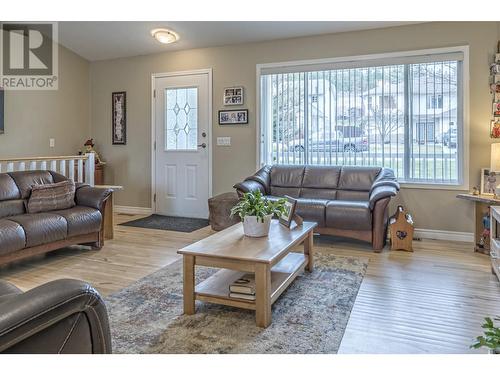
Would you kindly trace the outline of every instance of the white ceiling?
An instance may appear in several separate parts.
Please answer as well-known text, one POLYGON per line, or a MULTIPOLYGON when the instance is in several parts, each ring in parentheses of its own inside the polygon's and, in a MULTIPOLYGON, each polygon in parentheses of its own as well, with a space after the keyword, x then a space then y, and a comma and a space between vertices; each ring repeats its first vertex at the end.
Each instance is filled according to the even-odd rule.
POLYGON ((111 22, 59 22, 59 39, 60 43, 88 60, 92 61, 134 56, 168 51, 226 45, 323 34, 380 28, 416 23, 414 22, 348 22, 344 21, 316 22, 294 22, 290 21, 272 22, 193 22, 170 22, 166 21, 150 22, 128 22, 115 21, 111 22), (165 27, 176 31, 180 36, 180 40, 174 44, 168 45, 161 44, 151 37, 150 30, 158 27, 165 27))

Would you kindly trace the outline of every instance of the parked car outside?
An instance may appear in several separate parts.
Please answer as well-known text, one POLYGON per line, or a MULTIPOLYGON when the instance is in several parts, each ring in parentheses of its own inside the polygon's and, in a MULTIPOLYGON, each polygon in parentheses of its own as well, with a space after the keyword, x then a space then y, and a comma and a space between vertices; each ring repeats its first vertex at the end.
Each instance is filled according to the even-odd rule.
POLYGON ((443 138, 443 144, 451 148, 456 148, 457 146, 457 129, 455 128, 451 128, 446 132, 444 133, 443 138))
MULTIPOLYGON (((344 137, 340 131, 334 131, 329 139, 325 139, 323 134, 312 134, 308 143, 308 150, 311 152, 360 152, 368 150, 368 140, 365 136, 353 137, 344 137)), ((289 142, 288 147, 288 151, 302 152, 305 151, 305 143, 303 137, 289 142)))

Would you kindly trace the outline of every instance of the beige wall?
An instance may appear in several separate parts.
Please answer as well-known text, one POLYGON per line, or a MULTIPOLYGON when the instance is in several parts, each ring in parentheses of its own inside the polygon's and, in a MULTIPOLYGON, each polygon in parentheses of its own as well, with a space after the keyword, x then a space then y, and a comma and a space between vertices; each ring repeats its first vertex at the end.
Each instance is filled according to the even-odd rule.
POLYGON ((89 62, 71 51, 59 46, 59 89, 52 91, 5 91, 5 134, 0 135, 0 158, 32 156, 75 155, 90 134, 89 71, 89 62), (49 138, 55 138, 55 148, 49 148, 49 138))
MULTIPOLYGON (((488 89, 488 68, 499 37, 498 23, 435 23, 347 33, 174 52, 91 63, 91 132, 103 157, 108 161, 107 182, 124 185, 125 191, 117 195, 117 204, 131 206, 150 207, 151 174, 150 85, 152 73, 208 68, 213 68, 213 194, 231 190, 232 184, 255 171, 256 149, 255 104, 256 64, 261 63, 355 55, 462 45, 470 45, 470 184, 478 184, 480 168, 489 165, 489 121, 491 110, 491 101, 488 89), (242 84, 246 89, 245 105, 249 110, 250 124, 244 127, 230 128, 217 125, 217 111, 222 108, 221 99, 223 87, 242 84), (124 146, 111 146, 111 91, 127 91, 128 144, 124 146), (232 147, 216 147, 214 141, 217 136, 232 136, 232 147)), ((455 199, 457 191, 404 189, 397 200, 407 206, 414 216, 418 228, 472 232, 473 227, 470 203, 455 199)))

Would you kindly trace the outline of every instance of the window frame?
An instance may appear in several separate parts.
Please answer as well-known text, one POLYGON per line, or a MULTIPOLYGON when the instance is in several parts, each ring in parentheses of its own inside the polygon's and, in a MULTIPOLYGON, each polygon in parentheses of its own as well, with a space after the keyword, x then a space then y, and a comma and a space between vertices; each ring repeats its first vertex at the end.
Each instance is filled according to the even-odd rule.
POLYGON ((456 184, 443 183, 435 182, 435 183, 412 181, 406 181, 401 183, 402 188, 423 189, 454 190, 469 190, 469 131, 470 127, 469 106, 469 46, 464 45, 449 47, 384 53, 363 55, 347 56, 319 59, 300 60, 270 63, 256 64, 256 165, 257 169, 261 168, 264 164, 262 157, 262 143, 266 141, 262 132, 261 125, 263 118, 267 112, 266 108, 270 103, 264 103, 261 106, 261 73, 263 69, 270 68, 287 68, 292 67, 309 66, 313 64, 330 64, 356 61, 386 59, 417 56, 459 52, 463 53, 463 59, 461 64, 460 79, 461 86, 458 90, 458 100, 462 107, 458 114, 462 121, 462 126, 458 131, 458 142, 457 146, 458 162, 458 180, 456 184))

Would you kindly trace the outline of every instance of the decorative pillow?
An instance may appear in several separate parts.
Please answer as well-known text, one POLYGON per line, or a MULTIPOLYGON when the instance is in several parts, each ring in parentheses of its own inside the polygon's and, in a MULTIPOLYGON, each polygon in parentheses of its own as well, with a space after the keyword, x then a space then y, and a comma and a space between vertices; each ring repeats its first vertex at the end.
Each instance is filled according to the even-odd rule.
POLYGON ((57 183, 38 185, 33 185, 32 188, 30 197, 27 203, 27 213, 35 213, 66 209, 70 208, 75 206, 75 184, 72 180, 68 180, 57 183))

